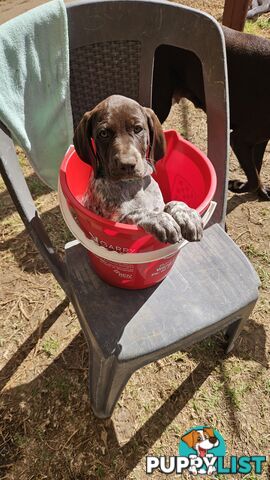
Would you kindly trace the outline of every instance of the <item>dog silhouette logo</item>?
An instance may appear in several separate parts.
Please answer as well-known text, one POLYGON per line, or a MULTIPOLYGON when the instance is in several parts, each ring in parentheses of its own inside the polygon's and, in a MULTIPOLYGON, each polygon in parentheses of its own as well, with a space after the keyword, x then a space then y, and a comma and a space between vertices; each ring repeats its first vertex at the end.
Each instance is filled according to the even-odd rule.
POLYGON ((239 456, 231 455, 226 456, 226 444, 221 434, 211 426, 204 425, 191 428, 185 432, 180 439, 178 447, 178 455, 162 455, 158 456, 146 455, 146 474, 150 475, 157 471, 166 475, 174 473, 181 475, 185 470, 193 475, 214 475, 213 479, 218 475, 229 475, 233 478, 231 475, 240 474, 245 475, 249 474, 254 470, 255 474, 262 475, 263 467, 267 462, 267 457, 264 455, 239 456))
POLYGON ((226 445, 224 440, 220 433, 214 428, 207 426, 198 426, 190 429, 182 436, 179 445, 179 456, 188 457, 190 461, 189 472, 194 475, 201 474, 206 474, 211 475, 217 471, 216 463, 217 457, 224 457, 226 453, 226 445))

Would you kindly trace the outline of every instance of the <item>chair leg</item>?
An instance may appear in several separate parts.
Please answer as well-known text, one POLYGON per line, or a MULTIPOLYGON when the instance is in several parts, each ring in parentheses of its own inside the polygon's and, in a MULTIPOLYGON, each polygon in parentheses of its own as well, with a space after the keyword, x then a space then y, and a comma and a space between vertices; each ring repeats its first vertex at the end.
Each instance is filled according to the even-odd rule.
POLYGON ((250 304, 245 308, 243 313, 242 313, 241 317, 234 321, 228 328, 226 332, 227 342, 227 347, 225 351, 226 354, 230 353, 233 348, 234 348, 235 344, 235 343, 241 332, 244 326, 248 320, 251 314, 256 303, 256 301, 250 304))
POLYGON ((106 357, 102 354, 102 350, 94 343, 92 343, 92 335, 87 322, 77 301, 77 297, 72 292, 71 295, 73 304, 75 309, 88 345, 89 357, 89 393, 91 406, 96 417, 103 419, 108 418, 112 415, 113 410, 124 388, 130 377, 137 367, 133 368, 126 361, 124 365, 119 363, 116 354, 106 357))
POLYGON ((244 319, 240 318, 230 325, 226 332, 227 346, 225 350, 226 355, 227 354, 231 352, 235 345, 235 343, 244 325, 247 320, 246 318, 244 319))
POLYGON ((133 370, 127 368, 127 364, 124 366, 119 364, 115 356, 107 358, 103 357, 99 352, 90 349, 89 372, 89 385, 91 406, 96 417, 104 419, 110 417, 117 402, 125 386, 133 372, 133 370))

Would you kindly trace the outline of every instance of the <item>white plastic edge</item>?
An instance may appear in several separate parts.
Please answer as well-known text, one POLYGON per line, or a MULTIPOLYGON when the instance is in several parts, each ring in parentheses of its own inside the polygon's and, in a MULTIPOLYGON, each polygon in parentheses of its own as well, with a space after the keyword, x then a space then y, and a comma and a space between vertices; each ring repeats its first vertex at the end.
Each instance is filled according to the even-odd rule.
MULTIPOLYGON (((64 195, 59 180, 58 185, 58 192, 60 208, 64 219, 68 227, 75 238, 77 238, 83 246, 94 254, 104 259, 115 262, 133 264, 141 264, 163 259, 172 256, 185 246, 189 242, 185 240, 179 243, 168 246, 157 250, 141 253, 120 253, 115 251, 109 250, 102 246, 98 245, 95 241, 88 238, 74 219, 71 213, 64 195)), ((207 210, 203 216, 203 227, 205 227, 214 213, 216 206, 216 202, 211 201, 207 210)))

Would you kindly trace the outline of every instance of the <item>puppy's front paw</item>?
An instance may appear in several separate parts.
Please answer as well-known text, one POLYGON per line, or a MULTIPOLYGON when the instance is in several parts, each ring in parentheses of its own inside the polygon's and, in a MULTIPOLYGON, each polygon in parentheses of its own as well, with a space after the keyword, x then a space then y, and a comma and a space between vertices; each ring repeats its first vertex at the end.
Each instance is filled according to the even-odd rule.
POLYGON ((164 212, 169 213, 174 219, 180 227, 182 237, 189 241, 198 241, 202 238, 203 234, 203 225, 202 220, 200 216, 197 211, 189 207, 183 202, 171 201, 164 206, 164 212))
POLYGON ((166 243, 171 243, 173 244, 182 241, 181 231, 180 227, 170 214, 163 212, 159 213, 154 215, 139 222, 139 226, 145 229, 144 230, 153 235, 161 242, 166 243))

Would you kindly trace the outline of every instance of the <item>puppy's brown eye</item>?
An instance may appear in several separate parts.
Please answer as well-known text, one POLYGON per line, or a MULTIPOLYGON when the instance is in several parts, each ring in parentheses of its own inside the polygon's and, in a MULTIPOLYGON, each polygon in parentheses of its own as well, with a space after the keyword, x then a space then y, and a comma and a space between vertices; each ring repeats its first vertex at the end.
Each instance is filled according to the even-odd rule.
POLYGON ((98 137, 104 138, 104 139, 109 137, 109 132, 108 130, 104 128, 105 129, 101 129, 98 134, 100 136, 98 137))
POLYGON ((134 133, 136 134, 140 133, 143 129, 140 125, 135 125, 134 128, 134 133))

